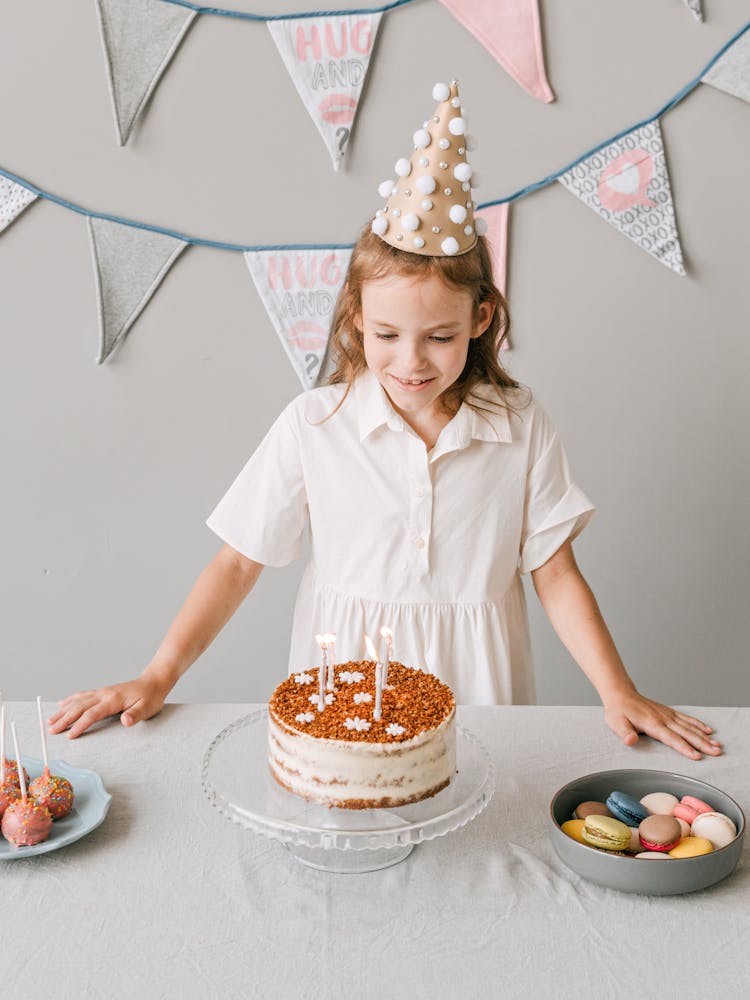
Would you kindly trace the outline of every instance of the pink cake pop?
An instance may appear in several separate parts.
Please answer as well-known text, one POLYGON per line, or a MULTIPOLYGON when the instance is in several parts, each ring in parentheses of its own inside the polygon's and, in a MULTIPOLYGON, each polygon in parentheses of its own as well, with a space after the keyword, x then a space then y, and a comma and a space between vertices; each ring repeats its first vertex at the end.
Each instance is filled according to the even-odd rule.
POLYGON ((44 769, 43 774, 32 780, 29 786, 29 794, 39 803, 47 807, 53 819, 63 818, 71 812, 74 799, 74 792, 71 783, 64 777, 51 774, 49 768, 46 743, 46 735, 42 715, 41 698, 37 695, 37 704, 44 763, 44 769))
POLYGON ((21 797, 20 789, 14 784, 6 783, 5 750, 5 707, 3 704, 0 708, 0 782, 0 820, 9 805, 21 797))
MULTIPOLYGON (((0 826, 3 836, 14 846, 32 846, 44 841, 48 838, 52 825, 52 818, 47 808, 27 796, 25 779, 21 773, 21 800, 10 803, 4 812, 0 826)), ((21 760, 18 745, 15 723, 11 723, 17 761, 21 760)))

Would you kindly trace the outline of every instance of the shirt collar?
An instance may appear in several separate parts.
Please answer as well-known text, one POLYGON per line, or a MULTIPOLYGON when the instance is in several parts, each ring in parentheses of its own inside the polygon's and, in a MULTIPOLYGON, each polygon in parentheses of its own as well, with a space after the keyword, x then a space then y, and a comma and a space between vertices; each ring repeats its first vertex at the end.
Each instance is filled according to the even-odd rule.
MULTIPOLYGON (((460 449, 467 447, 471 440, 510 443, 512 438, 507 409, 497 409, 497 396, 492 386, 482 386, 475 387, 471 398, 481 406, 486 402, 493 403, 480 413, 464 401, 455 416, 443 431, 449 431, 453 441, 453 448, 460 449)), ((378 380, 369 369, 356 379, 354 387, 358 416, 360 441, 364 441, 372 432, 384 425, 395 431, 404 431, 405 421, 395 410, 378 380)))

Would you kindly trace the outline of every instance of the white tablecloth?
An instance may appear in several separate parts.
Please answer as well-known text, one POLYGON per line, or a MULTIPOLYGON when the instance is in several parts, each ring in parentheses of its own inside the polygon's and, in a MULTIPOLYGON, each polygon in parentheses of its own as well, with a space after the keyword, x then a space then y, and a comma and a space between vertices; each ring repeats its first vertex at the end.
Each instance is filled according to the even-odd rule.
MULTIPOLYGON (((747 943, 750 884, 749 846, 733 875, 713 888, 682 897, 638 897, 603 889, 576 876, 557 859, 547 833, 547 807, 552 794, 569 779, 594 771, 623 767, 666 769, 696 777, 721 787, 745 808, 750 805, 750 708, 687 708, 716 727, 726 756, 693 762, 647 739, 629 751, 605 726, 601 709, 582 707, 479 707, 459 709, 459 722, 482 738, 498 768, 496 793, 486 810, 463 830, 417 846, 404 863, 364 875, 333 875, 302 866, 281 844, 235 826, 210 805, 201 790, 200 767, 208 743, 228 723, 259 705, 169 705, 154 719, 127 731, 114 720, 76 741, 50 737, 50 757, 97 770, 114 799, 105 823, 80 841, 47 855, 5 862, 2 868, 3 994, 35 998, 100 997, 261 998, 443 998, 581 997, 593 987, 601 997, 698 995, 710 985, 712 995, 746 996, 750 982, 747 943)), ((33 703, 9 704, 29 754, 39 756, 33 703)))

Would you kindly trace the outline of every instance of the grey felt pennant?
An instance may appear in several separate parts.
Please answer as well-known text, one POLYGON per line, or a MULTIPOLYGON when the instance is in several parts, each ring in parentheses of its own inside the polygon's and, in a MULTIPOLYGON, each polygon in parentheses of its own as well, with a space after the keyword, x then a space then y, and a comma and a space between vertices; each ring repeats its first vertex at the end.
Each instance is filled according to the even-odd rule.
POLYGON ((703 82, 750 103, 750 31, 747 31, 730 47, 702 78, 703 82))
POLYGON ((37 198, 36 194, 23 186, 7 178, 0 176, 0 232, 4 231, 25 208, 37 198))
POLYGON ((91 245, 96 278, 100 333, 100 342, 97 365, 106 360, 134 323, 151 298, 172 265, 188 244, 174 237, 95 218, 89 218, 91 245))
POLYGON ((158 84, 160 79, 198 12, 156 0, 97 0, 100 26, 119 145, 125 145, 129 139, 133 126, 158 84))
POLYGON ((685 4, 691 12, 695 20, 699 22, 703 22, 702 0, 684 0, 685 4))

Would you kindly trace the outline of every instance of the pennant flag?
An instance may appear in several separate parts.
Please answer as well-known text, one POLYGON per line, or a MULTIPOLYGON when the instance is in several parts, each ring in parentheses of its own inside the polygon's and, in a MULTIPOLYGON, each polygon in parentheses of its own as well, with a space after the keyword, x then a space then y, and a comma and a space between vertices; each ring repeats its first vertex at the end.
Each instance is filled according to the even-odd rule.
MULTIPOLYGON (((494 283, 506 298, 508 241, 509 203, 504 203, 476 210, 475 218, 484 220, 487 224, 486 238, 489 244, 492 255, 494 283)), ((507 350, 510 346, 509 337, 505 337, 500 350, 507 350)))
POLYGON ((298 92, 324 140, 331 156, 335 170, 339 170, 352 129, 381 18, 380 12, 271 21, 266 23, 298 92))
POLYGON ((681 249, 676 226, 673 204, 659 122, 655 120, 610 143, 578 164, 557 179, 562 185, 639 246, 678 274, 685 275, 681 249))
POLYGON ((750 102, 750 31, 746 31, 719 59, 702 77, 702 82, 706 83, 731 95, 750 102))
POLYGON ((25 187, 5 177, 0 176, 0 232, 7 228, 22 211, 37 198, 37 195, 25 187))
POLYGON ((249 270, 270 318, 303 388, 307 390, 314 387, 319 376, 327 347, 331 317, 338 294, 346 276, 352 249, 311 248, 299 251, 252 251, 244 254, 249 270))
POLYGON ((546 77, 541 35, 538 0, 504 0, 500 3, 495 0, 440 0, 444 5, 482 44, 513 78, 521 86, 532 96, 547 103, 554 101, 554 97, 546 77))
POLYGON ((695 20, 699 22, 703 22, 702 0, 682 0, 691 12, 695 20))
POLYGON ((90 217, 88 221, 97 288, 100 335, 99 353, 96 361, 98 365, 106 360, 134 323, 149 301, 173 264, 188 244, 174 237, 101 219, 90 217))
POLYGON ((145 0, 97 0, 100 28, 106 63, 118 141, 121 146, 127 143, 136 120, 148 101, 198 12, 170 4, 145 0))

